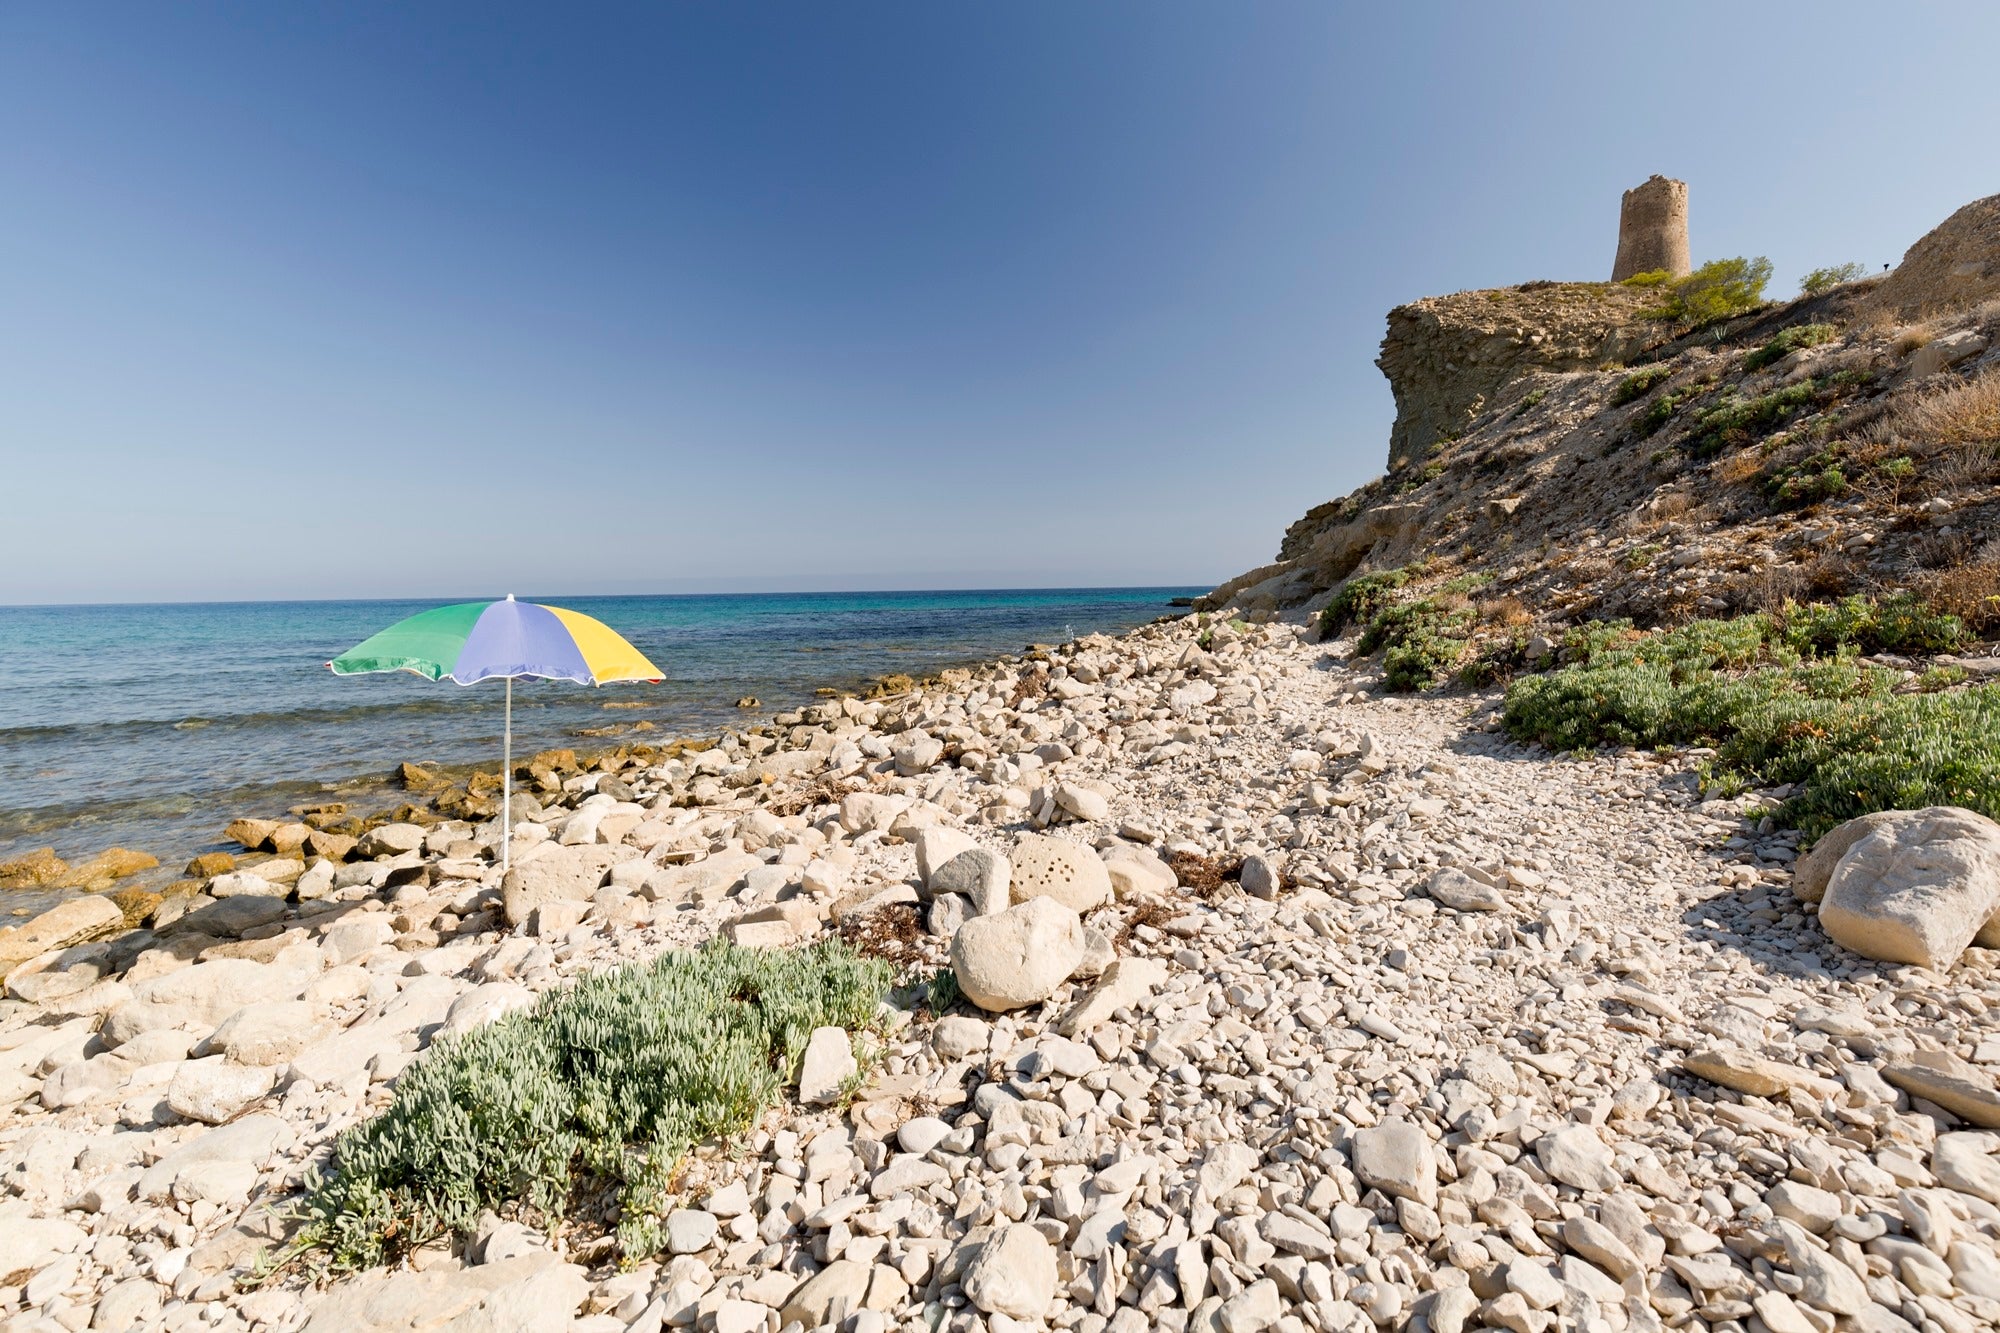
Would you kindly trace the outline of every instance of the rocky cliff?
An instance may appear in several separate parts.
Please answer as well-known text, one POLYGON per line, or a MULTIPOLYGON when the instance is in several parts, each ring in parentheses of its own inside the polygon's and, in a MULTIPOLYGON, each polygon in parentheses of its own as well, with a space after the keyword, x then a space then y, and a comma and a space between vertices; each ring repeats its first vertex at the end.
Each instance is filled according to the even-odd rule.
POLYGON ((1617 284, 1534 282, 1517 287, 1464 292, 1421 300, 1392 309, 1377 365, 1389 379, 1398 409, 1388 450, 1391 469, 1421 460, 1434 443, 1459 437, 1491 406, 1502 389, 1529 373, 1577 371, 1623 362, 1663 336, 1658 324, 1641 318, 1641 311, 1658 303, 1657 291, 1617 284))
POLYGON ((1286 531, 1275 560, 1216 588, 1197 607, 1255 615, 1314 612, 1351 575, 1424 561, 1435 574, 1476 575, 1547 622, 1624 614, 1649 623, 1761 607, 1786 597, 1914 587, 1953 590, 1977 620, 1997 610, 1978 589, 2000 589, 2000 278, 2000 195, 1969 205, 1913 247, 1898 272, 1689 331, 1643 317, 1658 291, 1597 283, 1541 284, 1431 298, 1392 310, 1380 360, 1398 402, 1389 473, 1347 496, 1317 505, 1286 531))

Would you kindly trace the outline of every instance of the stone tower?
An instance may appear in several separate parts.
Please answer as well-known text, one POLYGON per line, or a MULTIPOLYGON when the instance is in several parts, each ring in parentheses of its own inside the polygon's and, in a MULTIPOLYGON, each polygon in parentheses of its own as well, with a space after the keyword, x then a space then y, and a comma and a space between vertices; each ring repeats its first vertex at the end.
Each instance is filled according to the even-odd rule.
POLYGON ((1617 282, 1636 274, 1663 269, 1677 277, 1691 272, 1687 225, 1688 211, 1686 182, 1655 175, 1642 184, 1623 193, 1619 237, 1612 281, 1617 282))

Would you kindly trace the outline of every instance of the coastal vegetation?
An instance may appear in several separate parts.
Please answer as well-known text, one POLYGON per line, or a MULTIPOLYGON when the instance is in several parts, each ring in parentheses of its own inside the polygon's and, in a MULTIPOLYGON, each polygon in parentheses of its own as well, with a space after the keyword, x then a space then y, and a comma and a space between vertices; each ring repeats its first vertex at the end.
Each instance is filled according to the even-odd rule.
POLYGON ((1788 784, 1795 788, 1783 817, 1811 835, 1870 810, 1950 803, 2000 816, 2000 686, 1960 687, 1965 673, 1942 669, 1924 672, 1912 693, 1904 670, 1864 660, 1869 654, 1927 656, 1964 649, 1977 638, 1963 618, 1907 591, 1810 603, 1787 602, 1780 610, 1643 631, 1627 620, 1588 621, 1570 628, 1533 670, 1519 630, 1492 636, 1475 652, 1476 632, 1505 618, 1468 600, 1477 580, 1463 575, 1422 596, 1405 595, 1412 570, 1402 568, 1361 576, 1345 585, 1321 615, 1329 633, 1359 623, 1356 654, 1382 653, 1385 686, 1394 693, 1421 691, 1457 672, 1458 683, 1476 688, 1513 674, 1502 716, 1510 734, 1568 752, 1611 746, 1658 748, 1714 747, 1708 781, 1721 791, 1788 784))
POLYGON ((547 991, 532 1008, 439 1044, 402 1076, 387 1110, 339 1136, 329 1171, 310 1181, 296 1248, 322 1250, 337 1271, 376 1264, 440 1235, 469 1231, 482 1211, 527 1207, 547 1223, 569 1216, 580 1197, 610 1195, 619 1247, 630 1258, 654 1253, 664 1246, 660 1209, 683 1154, 699 1142, 748 1130, 795 1078, 807 1041, 817 1027, 862 1028, 871 1022, 890 980, 888 966, 828 941, 793 952, 717 945, 581 977, 568 988, 547 991))
POLYGON ((1946 672, 1918 678, 1920 693, 1901 692, 1906 672, 1861 660, 1864 653, 1936 653, 1963 646, 1970 637, 1962 621, 1902 594, 1876 600, 1864 596, 1641 633, 1622 621, 1576 626, 1561 641, 1558 670, 1518 678, 1507 692, 1503 716, 1509 733, 1567 751, 1608 745, 1715 748, 1710 784, 1724 790, 1791 785, 1781 817, 1811 836, 1871 810, 1953 804, 2000 816, 2000 686, 1943 689, 1963 677, 1946 672))

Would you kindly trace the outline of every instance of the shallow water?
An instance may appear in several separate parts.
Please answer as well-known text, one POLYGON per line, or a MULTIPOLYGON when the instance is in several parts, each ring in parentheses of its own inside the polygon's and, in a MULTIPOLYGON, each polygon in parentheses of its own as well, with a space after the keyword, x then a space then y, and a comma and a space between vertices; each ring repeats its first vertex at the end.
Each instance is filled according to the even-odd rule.
MULTIPOLYGON (((401 674, 335 678, 323 664, 367 635, 443 600, 0 608, 0 861, 45 844, 72 860, 115 844, 150 851, 164 862, 158 879, 218 840, 224 823, 241 814, 272 814, 334 788, 378 781, 401 761, 497 761, 501 737, 503 689, 497 681, 467 688, 401 674)), ((625 635, 667 674, 665 682, 588 688, 559 682, 518 681, 513 695, 516 755, 556 746, 603 748, 624 739, 658 741, 753 721, 810 700, 816 686, 851 686, 890 672, 917 674, 1092 632, 1121 630, 1171 612, 1170 600, 1203 588, 1120 589, 536 598, 589 613, 625 635), (759 697, 763 707, 746 713, 733 706, 743 694, 759 697), (621 734, 585 737, 581 732, 607 726, 621 734)), ((30 905, 19 893, 5 907, 30 905)))

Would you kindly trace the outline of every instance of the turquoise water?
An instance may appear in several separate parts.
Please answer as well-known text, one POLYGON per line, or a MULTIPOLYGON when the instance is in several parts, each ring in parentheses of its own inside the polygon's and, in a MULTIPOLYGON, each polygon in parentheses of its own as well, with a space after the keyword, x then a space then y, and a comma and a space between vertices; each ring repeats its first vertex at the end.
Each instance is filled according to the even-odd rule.
MULTIPOLYGON (((403 616, 458 598, 437 600, 0 608, 0 861, 44 844, 73 859, 116 844, 153 852, 170 869, 219 839, 222 826, 236 815, 280 813, 291 803, 378 780, 401 761, 497 761, 502 729, 502 684, 461 687, 400 674, 338 678, 324 662, 403 616)), ((518 682, 514 694, 515 751, 616 745, 621 736, 583 737, 586 729, 619 727, 633 740, 662 740, 758 719, 809 700, 818 685, 849 687, 893 671, 917 674, 1095 631, 1116 631, 1171 613, 1170 600, 1203 588, 543 598, 602 619, 642 649, 668 676, 663 683, 587 688, 564 683, 518 682), (746 715, 733 706, 742 695, 758 696, 764 707, 746 715), (655 724, 651 732, 629 731, 641 719, 655 724)))

